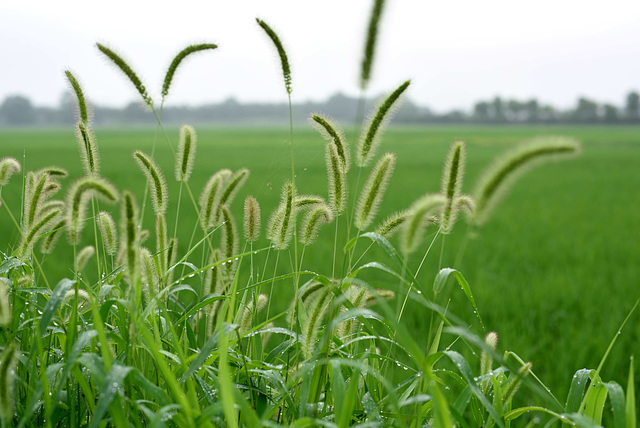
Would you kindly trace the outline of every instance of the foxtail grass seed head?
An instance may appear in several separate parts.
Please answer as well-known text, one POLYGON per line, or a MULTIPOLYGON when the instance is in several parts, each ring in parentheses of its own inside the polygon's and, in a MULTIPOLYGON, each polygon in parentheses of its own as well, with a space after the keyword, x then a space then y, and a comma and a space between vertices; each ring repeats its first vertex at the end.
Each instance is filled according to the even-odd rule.
POLYGON ((177 260, 178 248, 178 238, 170 238, 168 244, 166 253, 167 261, 167 274, 166 283, 171 284, 173 281, 173 276, 175 272, 175 269, 170 269, 175 266, 177 260))
MULTIPOLYGON (((491 355, 487 352, 484 349, 481 353, 481 360, 480 364, 481 368, 480 372, 482 376, 486 375, 492 371, 493 359, 491 355)), ((496 332, 489 332, 485 337, 485 343, 491 350, 495 351, 497 347, 498 340, 498 336, 496 332)), ((489 380, 488 379, 480 384, 480 386, 484 393, 489 384, 489 380)))
POLYGON ((133 194, 129 191, 124 191, 121 210, 121 241, 125 250, 125 277, 131 287, 135 287, 140 277, 139 235, 138 223, 139 211, 137 203, 133 194))
POLYGON ((460 210, 466 213, 470 216, 472 216, 475 210, 475 201, 473 197, 469 195, 463 194, 458 197, 454 203, 456 204, 458 210, 460 210))
MULTIPOLYGON (((360 309, 365 307, 366 302, 367 288, 353 284, 345 291, 346 298, 350 301, 354 308, 360 309)), ((336 335, 343 338, 352 334, 355 333, 357 326, 357 319, 349 319, 337 325, 336 335)), ((347 310, 347 308, 343 306, 340 311, 343 312, 347 310)))
POLYGON ((4 280, 4 278, 0 278, 0 327, 8 326, 12 319, 12 309, 10 301, 9 289, 8 285, 4 280))
POLYGON ((427 222, 428 217, 434 213, 439 211, 446 202, 446 196, 439 194, 427 194, 416 201, 410 208, 410 215, 404 223, 402 227, 400 242, 401 249, 404 254, 408 254, 415 250, 419 243, 422 241, 427 222))
POLYGON ((75 271, 78 272, 84 269, 89 260, 95 255, 95 249, 92 245, 84 247, 76 256, 75 263, 75 271))
POLYGON ((219 208, 223 185, 233 174, 231 170, 227 169, 222 169, 211 176, 204 188, 199 198, 199 204, 201 208, 200 213, 200 219, 202 227, 205 231, 214 226, 215 224, 215 218, 219 208))
POLYGON ((97 215, 99 229, 100 231, 104 250, 106 254, 113 255, 117 252, 118 244, 118 236, 115 221, 109 212, 102 211, 97 215))
POLYGON ((386 238, 390 238, 394 236, 398 231, 399 233, 401 227, 409 216, 410 212, 409 210, 403 210, 401 211, 397 211, 388 216, 376 229, 375 232, 380 235, 386 238))
POLYGON ((38 214, 42 209, 46 195, 46 189, 48 182, 48 174, 44 172, 38 174, 28 171, 25 189, 24 208, 24 214, 23 218, 24 222, 24 228, 27 229, 33 224, 38 214))
POLYGON ((284 80, 285 88, 288 94, 292 94, 292 84, 291 71, 287 55, 285 50, 277 34, 273 31, 269 25, 260 19, 256 18, 258 24, 265 32, 271 40, 276 48, 280 59, 283 75, 284 80))
POLYGON ((245 168, 236 171, 229 179, 225 181, 220 199, 220 205, 231 206, 233 200, 239 191, 245 183, 250 175, 250 171, 245 168))
MULTIPOLYGON (((212 267, 206 271, 205 278, 204 286, 203 290, 205 295, 217 292, 219 284, 221 280, 220 274, 221 266, 217 265, 212 267)), ((208 265, 216 265, 221 258, 220 249, 214 249, 209 257, 208 265)))
POLYGON ((363 91, 366 89, 370 80, 372 67, 374 60, 380 21, 384 6, 384 0, 374 0, 374 4, 371 13, 368 26, 366 39, 362 61, 360 81, 360 87, 363 91))
POLYGON ((86 175, 98 175, 100 168, 100 161, 99 154, 95 137, 92 131, 85 122, 80 121, 76 125, 76 138, 84 171, 86 175))
POLYGON ((41 243, 40 249, 41 253, 46 254, 51 254, 55 248, 55 244, 56 245, 60 237, 62 231, 66 226, 66 220, 60 214, 57 221, 51 229, 51 231, 42 238, 41 243))
POLYGON ((163 213, 157 213, 156 216, 155 226, 156 238, 156 251, 159 256, 158 261, 158 271, 160 277, 164 277, 166 273, 168 260, 167 261, 168 239, 166 217, 163 213))
POLYGON ((268 300, 268 296, 265 294, 259 294, 258 296, 257 303, 254 308, 254 304, 253 300, 249 302, 243 310, 240 323, 239 333, 243 335, 249 332, 252 325, 252 321, 263 308, 267 306, 268 300))
POLYGON ((403 93, 409 86, 411 82, 408 80, 402 84, 396 89, 380 103, 374 113, 370 118, 365 128, 366 132, 362 133, 359 139, 357 151, 357 157, 356 161, 359 167, 364 167, 372 160, 381 141, 383 132, 390 120, 393 112, 398 107, 398 101, 403 93))
POLYGON ((365 307, 370 307, 376 304, 381 300, 390 301, 395 298, 395 293, 391 290, 381 289, 377 289, 374 291, 368 291, 366 295, 365 307))
POLYGON ((445 195, 447 199, 441 217, 441 225, 442 233, 448 234, 452 231, 459 209, 459 205, 457 202, 460 197, 466 161, 466 147, 464 141, 455 141, 452 145, 446 158, 443 174, 441 188, 441 193, 445 195))
POLYGON ((69 172, 65 169, 57 166, 47 166, 49 167, 45 167, 38 170, 37 173, 47 173, 50 179, 54 180, 63 179, 67 177, 69 172))
POLYGON ((295 204, 297 209, 310 209, 319 204, 326 203, 325 199, 319 195, 309 194, 304 194, 302 195, 297 195, 295 199, 295 204))
MULTIPOLYGON (((78 309, 78 313, 83 313, 89 310, 91 306, 91 298, 88 292, 82 289, 78 289, 77 292, 78 309)), ((76 298, 76 290, 70 289, 65 295, 62 302, 62 306, 69 305, 73 304, 76 298)))
POLYGON ((195 53, 207 50, 212 50, 217 48, 217 45, 209 43, 205 43, 203 44, 197 44, 188 46, 179 52, 172 61, 165 75, 161 94, 163 99, 167 97, 176 71, 186 57, 195 53))
POLYGON ((329 205, 330 205, 336 217, 343 213, 346 207, 347 197, 347 184, 346 173, 338 153, 335 145, 331 143, 326 143, 325 150, 325 156, 328 180, 329 205))
POLYGON ((342 129, 337 124, 334 120, 327 116, 319 114, 313 114, 311 117, 311 123, 321 134, 328 142, 333 142, 336 146, 337 151, 343 163, 343 167, 347 173, 350 166, 350 150, 342 129))
POLYGON ((470 219, 473 224, 480 225, 487 221, 493 209, 504 195, 515 180, 531 168, 549 161, 558 160, 572 157, 580 153, 581 145, 577 140, 566 137, 539 137, 517 146, 500 157, 482 174, 478 181, 474 195, 476 205, 475 210, 470 219))
MULTIPOLYGON (((226 205, 221 205, 221 217, 223 221, 220 246, 222 249, 224 258, 229 259, 237 255, 239 251, 239 240, 236 222, 234 217, 229 209, 226 205)), ((229 277, 233 277, 237 263, 231 260, 225 264, 227 276, 229 277)))
POLYGON ((14 390, 16 374, 16 370, 18 363, 18 351, 17 346, 13 341, 9 341, 0 355, 0 418, 4 422, 8 422, 12 420, 14 416, 14 390))
POLYGON ((0 159, 0 187, 6 186, 8 183, 12 175, 21 172, 21 165, 15 158, 9 157, 4 158, 0 159))
POLYGON ((154 212, 156 213, 160 212, 165 214, 168 203, 168 193, 166 181, 160 168, 156 162, 147 154, 139 150, 134 150, 133 155, 134 159, 148 180, 151 190, 151 196, 154 212))
POLYGON ((65 70, 65 74, 69 83, 71 88, 76 96, 77 104, 77 108, 78 114, 80 121, 86 124, 90 123, 89 122, 89 118, 86 100, 81 86, 79 82, 70 70, 65 70))
POLYGON ((333 212, 327 204, 319 204, 308 212, 303 221, 302 221, 299 239, 302 244, 306 246, 313 244, 316 240, 318 236, 320 228, 322 225, 330 223, 333 221, 333 212))
POLYGON ((16 255, 20 260, 25 260, 31 252, 36 241, 44 234, 50 231, 52 225, 61 213, 61 209, 52 209, 47 213, 36 218, 32 225, 29 227, 23 235, 20 243, 16 251, 16 255))
POLYGON ((143 290, 148 300, 151 295, 156 295, 159 291, 159 285, 158 275, 155 267, 154 258, 150 250, 145 247, 140 247, 140 259, 143 290))
POLYGON ((297 302, 294 296, 294 298, 289 306, 286 317, 286 322, 291 325, 297 317, 298 307, 298 301, 301 302, 306 308, 308 300, 317 294, 314 294, 326 286, 322 283, 314 279, 312 279, 299 288, 298 298, 297 302))
POLYGON ((307 315, 302 322, 302 349, 304 357, 308 360, 313 354, 321 324, 325 314, 334 296, 330 287, 324 287, 311 297, 307 311, 307 315))
POLYGON ((245 199, 244 208, 244 216, 243 220, 245 241, 252 243, 256 241, 260 235, 261 215, 259 203, 253 196, 249 196, 245 199))
POLYGON ((124 59, 113 51, 100 43, 96 43, 98 49, 121 70, 134 86, 143 99, 144 103, 153 109, 153 102, 146 89, 137 75, 124 59))
POLYGON ((356 207, 354 222, 355 226, 360 230, 365 230, 372 222, 377 212, 395 167, 396 157, 394 153, 384 153, 373 168, 364 186, 356 207))
POLYGON ((116 202, 119 196, 115 187, 105 179, 100 177, 90 177, 86 176, 79 179, 72 184, 67 194, 67 199, 66 203, 67 209, 67 223, 68 239, 71 245, 75 245, 79 243, 84 225, 86 210, 88 202, 91 197, 97 197, 111 203, 116 202))
POLYGON ((268 236, 274 246, 278 250, 283 250, 287 248, 292 238, 296 217, 296 207, 294 203, 296 192, 294 185, 288 180, 284 185, 282 191, 280 204, 272 216, 269 223, 268 230, 270 236, 268 236))
POLYGON ((195 130, 190 125, 184 125, 180 130, 180 134, 175 166, 175 176, 177 181, 182 182, 187 182, 190 178, 195 160, 197 136, 195 130))
POLYGON ((503 389, 502 393, 503 395, 503 401, 505 408, 512 401, 523 382, 523 378, 529 375, 531 371, 532 366, 532 362, 527 362, 518 369, 518 374, 512 373, 509 377, 506 384, 503 389))

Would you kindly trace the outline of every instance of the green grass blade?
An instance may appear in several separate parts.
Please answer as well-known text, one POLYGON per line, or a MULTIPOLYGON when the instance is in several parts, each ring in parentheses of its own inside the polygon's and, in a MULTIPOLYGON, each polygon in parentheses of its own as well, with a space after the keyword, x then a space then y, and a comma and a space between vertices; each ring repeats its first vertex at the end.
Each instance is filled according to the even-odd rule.
POLYGON ((602 382, 598 374, 594 372, 591 375, 591 384, 584 399, 585 406, 585 410, 584 414, 589 417, 598 424, 600 424, 602 420, 602 415, 607 396, 607 389, 602 382))
POLYGON ((64 278, 57 284, 44 309, 39 324, 39 329, 40 335, 45 335, 47 328, 53 317, 60 307, 66 294, 75 282, 67 278, 64 278))
MULTIPOLYGON (((105 379, 99 395, 100 396, 90 423, 88 428, 97 428, 103 420, 104 415, 123 385, 124 379, 133 368, 114 364, 111 368, 105 379)), ((112 407, 116 420, 120 420, 124 419, 124 409, 117 405, 112 407), (116 413, 122 413, 118 418, 116 413)))
POLYGON ((634 375, 634 359, 635 358, 631 357, 628 380, 627 386, 626 401, 626 414, 627 428, 636 428, 637 423, 636 414, 636 409, 634 375))
POLYGON ((626 428, 625 401, 624 392, 622 388, 618 383, 614 382, 603 383, 610 397, 610 401, 613 414, 614 428, 626 428))
POLYGON ((565 407, 565 411, 571 413, 577 412, 580 407, 584 394, 586 388, 589 381, 589 377, 593 370, 587 369, 579 369, 574 375, 567 398, 565 407))

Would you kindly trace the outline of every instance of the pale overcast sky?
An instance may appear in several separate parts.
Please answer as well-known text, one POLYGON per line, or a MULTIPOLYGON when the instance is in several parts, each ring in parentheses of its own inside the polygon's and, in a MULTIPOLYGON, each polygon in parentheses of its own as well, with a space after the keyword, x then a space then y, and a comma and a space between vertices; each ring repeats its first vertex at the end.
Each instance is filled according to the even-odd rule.
MULTIPOLYGON (((232 96, 241 101, 284 101, 285 97, 277 54, 254 18, 264 19, 278 32, 287 49, 292 66, 294 101, 321 100, 338 91, 353 95, 358 94, 358 74, 371 0, 325 0, 318 2, 299 0, 177 0, 171 1, 109 0, 0 0, 0 101, 9 94, 27 95, 36 105, 56 105, 66 87, 63 72, 66 67, 72 69, 82 82, 89 99, 101 105, 122 106, 138 97, 130 85, 96 50, 95 41, 104 43, 127 59, 157 100, 164 73, 173 56, 186 45, 198 42, 218 43, 220 49, 196 55, 178 71, 168 104, 198 104, 221 101, 232 96)), ((469 107, 477 100, 499 96, 523 99, 534 97, 560 107, 572 106, 581 94, 599 101, 621 104, 629 89, 640 89, 640 0, 540 0, 535 2, 507 0, 388 0, 384 12, 370 95, 390 90, 409 77, 414 80, 408 97, 438 111, 469 107)))

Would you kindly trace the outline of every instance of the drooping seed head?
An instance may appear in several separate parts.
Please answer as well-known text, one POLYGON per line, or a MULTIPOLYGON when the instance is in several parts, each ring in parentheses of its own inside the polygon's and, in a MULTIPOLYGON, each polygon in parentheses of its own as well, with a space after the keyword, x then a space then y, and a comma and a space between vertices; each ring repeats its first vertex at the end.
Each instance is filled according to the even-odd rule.
POLYGON ((401 240, 400 242, 402 251, 405 255, 411 253, 418 245, 422 241, 428 217, 434 213, 439 211, 446 202, 446 197, 440 194, 427 194, 416 201, 410 208, 410 214, 402 226, 401 240))
POLYGON ((128 283, 131 287, 135 287, 140 279, 139 233, 138 225, 139 217, 139 211, 137 203, 133 194, 129 191, 124 191, 123 195, 121 213, 121 241, 124 248, 125 266, 125 277, 128 283))
POLYGON ((208 43, 210 44, 197 44, 188 46, 177 54, 172 61, 165 75, 161 94, 163 99, 167 97, 169 92, 170 87, 177 69, 185 59, 187 57, 192 54, 206 50, 212 50, 217 48, 217 45, 208 43))
POLYGON ((212 252, 209 258, 208 265, 212 265, 212 267, 206 271, 204 284, 203 291, 204 295, 213 293, 217 293, 219 289, 219 284, 223 281, 220 274, 221 266, 217 265, 221 258, 220 249, 216 248, 212 252))
POLYGON ((83 248, 76 256, 75 261, 75 265, 74 267, 76 272, 83 270, 90 259, 94 256, 95 252, 95 248, 91 245, 83 248))
POLYGON ((321 226, 325 224, 333 222, 333 212, 327 204, 318 204, 307 213, 301 225, 299 238, 301 243, 306 246, 313 244, 317 238, 321 226))
POLYGON ((283 75, 284 80, 285 88, 288 94, 292 94, 292 85, 291 70, 286 52, 277 34, 273 31, 269 25, 260 19, 256 18, 258 24, 265 32, 271 40, 276 48, 280 59, 283 75))
POLYGON ((201 208, 200 215, 201 226, 205 231, 215 225, 215 218, 219 210, 220 200, 222 193, 222 189, 224 182, 228 180, 233 174, 231 170, 227 169, 223 169, 212 175, 206 184, 199 198, 199 204, 201 208))
POLYGON ((42 209, 44 202, 46 198, 48 181, 48 174, 44 172, 36 174, 30 171, 27 174, 27 178, 25 188, 23 224, 25 230, 31 226, 42 209))
POLYGON ((97 218, 100 231, 104 250, 106 254, 113 255, 117 252, 118 246, 118 236, 115 222, 111 214, 105 211, 100 211, 97 218))
POLYGON ((195 160, 197 136, 195 130, 190 125, 184 125, 180 130, 180 134, 175 166, 175 176, 177 181, 182 182, 187 182, 189 179, 192 172, 195 160))
POLYGON ((441 219, 441 229, 443 234, 448 234, 452 231, 459 209, 459 204, 457 202, 460 197, 466 161, 466 148, 463 141, 455 141, 452 145, 448 153, 445 163, 442 180, 441 189, 441 193, 446 196, 447 200, 443 209, 441 219))
POLYGON ((157 163, 147 154, 139 150, 134 150, 133 155, 134 159, 148 180, 151 190, 151 196, 154 212, 158 213, 159 212, 165 213, 168 205, 168 192, 165 177, 157 163))
POLYGON ((245 183, 250 175, 250 171, 244 168, 236 171, 233 174, 223 185, 222 193, 220 199, 220 206, 225 205, 230 206, 233 200, 239 191, 245 183))
POLYGON ((363 91, 367 88, 371 75, 371 71, 375 56, 375 51, 379 25, 384 5, 384 0, 375 0, 371 13, 368 26, 366 39, 362 61, 360 81, 360 87, 363 91))
POLYGON ((328 182, 329 204, 336 217, 343 213, 346 207, 348 186, 346 178, 346 173, 336 147, 335 144, 328 142, 325 147, 325 157, 327 170, 328 182))
POLYGON ((305 358, 310 358, 313 354, 317 338, 324 315, 333 299, 333 293, 331 287, 324 287, 312 295, 308 300, 309 301, 306 313, 307 315, 302 321, 302 350, 305 358))
POLYGON ((297 195, 295 199, 295 204, 298 209, 310 209, 319 204, 326 203, 325 199, 319 195, 309 194, 304 194, 302 195, 297 195))
POLYGON ((261 216, 259 203, 253 196, 249 196, 245 199, 244 208, 244 234, 246 242, 255 242, 259 238, 260 234, 261 216))
POLYGON ((167 268, 166 283, 171 284, 173 281, 173 276, 176 268, 172 269, 176 264, 178 253, 178 238, 172 238, 168 240, 168 245, 166 253, 167 261, 167 268))
POLYGON ((354 219, 354 223, 359 230, 365 230, 371 223, 375 217, 387 187, 389 181, 393 173, 395 165, 396 157, 394 153, 384 153, 373 168, 364 186, 357 204, 354 219))
MULTIPOLYGON (((222 250, 223 258, 231 258, 239 253, 239 240, 236 222, 234 217, 226 205, 221 205, 221 217, 223 221, 220 246, 222 250)), ((225 264, 225 268, 228 278, 234 277, 237 262, 230 260, 225 264)))
POLYGON ((405 90, 407 89, 411 82, 408 80, 402 84, 396 89, 379 104, 374 113, 370 118, 365 128, 366 132, 362 133, 359 139, 357 151, 357 157, 356 161, 359 167, 365 166, 372 160, 381 141, 384 130, 390 121, 394 111, 398 105, 398 101, 405 90))
POLYGON ((6 186, 8 183, 12 175, 21 172, 21 166, 19 162, 15 158, 9 157, 4 158, 0 159, 0 187, 6 186))
POLYGON ((348 172, 350 165, 350 150, 342 130, 333 119, 327 116, 319 114, 311 114, 311 123, 321 134, 328 142, 333 142, 336 146, 338 154, 342 161, 345 172, 348 172))
POLYGON ((503 401, 505 407, 512 401, 523 382, 523 378, 529 375, 531 371, 532 366, 532 362, 527 362, 518 369, 518 374, 512 373, 509 377, 502 391, 503 395, 503 401))
POLYGON ((137 75, 124 59, 113 51, 100 43, 96 43, 98 49, 118 67, 125 75, 129 79, 143 99, 144 103, 153 109, 153 102, 146 89, 137 75))
POLYGON ((87 205, 91 197, 97 197, 111 203, 115 202, 118 198, 118 193, 115 187, 105 179, 100 177, 93 177, 85 176, 73 183, 68 191, 66 204, 67 208, 67 221, 68 239, 71 245, 75 245, 79 243, 84 222, 87 205))
POLYGON ((22 236, 20 243, 16 251, 16 255, 20 260, 25 260, 31 252, 37 240, 44 234, 50 231, 52 226, 61 214, 61 209, 52 209, 45 214, 39 216, 34 221, 25 231, 22 236))
POLYGON ((66 226, 66 219, 64 219, 62 215, 59 215, 57 222, 52 226, 50 231, 43 237, 41 242, 40 251, 44 254, 51 254, 53 251, 60 237, 62 231, 66 226))
POLYGON ((291 240, 295 226, 296 215, 297 211, 294 203, 296 190, 292 182, 288 181, 284 184, 281 196, 281 201, 279 207, 275 210, 270 219, 267 229, 268 237, 276 249, 283 250, 287 248, 291 240))
POLYGON ((463 194, 457 198, 455 202, 454 202, 458 209, 466 213, 470 216, 472 216, 475 210, 475 201, 473 197, 469 195, 463 194))
POLYGON ((512 183, 525 172, 534 166, 553 160, 559 160, 572 157, 579 154, 581 145, 577 140, 566 137, 539 137, 522 144, 509 151, 499 158, 483 173, 478 181, 474 195, 476 203, 475 210, 470 220, 474 224, 480 225, 488 219, 492 210, 504 195, 512 183))
POLYGON ((39 169, 36 173, 36 175, 40 173, 47 173, 50 179, 55 180, 66 178, 68 175, 68 171, 62 167, 54 166, 49 166, 39 169))
POLYGON ((77 104, 77 110, 80 121, 86 124, 90 123, 89 122, 89 118, 86 100, 81 86, 77 79, 70 70, 65 70, 65 74, 72 90, 76 96, 77 104))
POLYGON ((409 216, 410 212, 409 210, 404 210, 400 211, 397 211, 388 216, 376 229, 374 232, 386 238, 390 238, 400 231, 401 227, 409 216))
POLYGON ((167 254, 169 241, 168 240, 166 217, 163 213, 157 213, 156 216, 155 226, 156 238, 156 252, 158 255, 158 273, 161 278, 163 278, 167 272, 168 264, 167 254))
POLYGON ((85 122, 79 121, 76 125, 76 138, 78 145, 80 156, 84 171, 86 175, 98 175, 100 168, 100 161, 99 154, 95 137, 92 131, 85 122))

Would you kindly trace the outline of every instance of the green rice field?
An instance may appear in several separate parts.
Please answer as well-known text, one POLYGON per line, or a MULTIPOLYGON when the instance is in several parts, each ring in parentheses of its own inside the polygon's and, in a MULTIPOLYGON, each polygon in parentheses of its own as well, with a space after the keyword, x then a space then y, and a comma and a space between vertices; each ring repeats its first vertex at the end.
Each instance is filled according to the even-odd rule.
MULTIPOLYGON (((397 153, 396 168, 376 222, 395 210, 406 208, 422 194, 439 191, 443 161, 450 144, 458 138, 468 143, 467 172, 462 192, 470 193, 481 170, 497 155, 514 144, 538 135, 562 135, 575 137, 583 143, 583 155, 573 160, 545 165, 531 171, 518 181, 485 225, 471 235, 463 254, 459 254, 467 226, 462 218, 444 242, 439 239, 427 258, 418 279, 429 285, 441 266, 459 268, 470 284, 486 328, 499 333, 499 351, 511 350, 533 364, 533 370, 561 399, 566 396, 574 371, 584 367, 595 368, 622 321, 640 296, 640 127, 434 127, 426 128, 392 128, 387 131, 380 150, 397 153)), ((250 168, 251 176, 232 207, 237 218, 242 219, 242 202, 247 194, 254 195, 262 206, 263 225, 279 201, 282 183, 291 176, 288 139, 289 129, 241 128, 199 128, 196 167, 189 183, 196 201, 207 179, 220 168, 250 168)), ((169 144, 161 131, 153 129, 97 129, 96 133, 101 157, 101 173, 119 189, 131 189, 141 202, 145 191, 145 179, 130 155, 135 148, 150 153, 157 138, 155 157, 167 176, 171 200, 166 218, 172 232, 178 207, 179 184, 173 179, 174 159, 172 153, 178 141, 178 129, 167 129, 169 144)), ((30 170, 56 164, 69 170, 65 185, 83 174, 73 129, 55 130, 0 130, 0 157, 13 156, 30 170)), ((294 129, 297 191, 327 196, 323 138, 308 126, 294 129)), ((635 313, 618 339, 601 376, 626 385, 630 357, 640 351, 640 313, 635 313)), ((322 229, 318 243, 306 251, 301 268, 329 272, 333 248, 333 226, 322 229)), ((62 239, 58 245, 61 249, 41 260, 52 284, 71 274, 63 269, 73 257, 71 247, 62 239)), ((187 249, 197 223, 189 193, 182 189, 178 230, 180 248, 187 249)), ((450 311, 467 321, 474 332, 483 333, 464 294, 457 288, 451 291, 450 311)), ((0 251, 11 252, 20 235, 3 206, 0 211, 0 251)), ((419 307, 409 304, 407 318, 417 337, 427 329, 428 320, 419 307)), ((17 214, 21 199, 21 183, 16 179, 1 193, 9 208, 17 214)), ((282 288, 282 301, 271 303, 284 309, 292 296, 287 282, 273 285, 282 288)), ((382 274, 368 279, 378 288, 393 287, 392 278, 382 274)), ((356 166, 351 174, 350 202, 358 195, 356 166)), ((417 266, 427 247, 426 241, 421 251, 416 251, 410 262, 417 266)), ((147 211, 145 226, 153 231, 152 215, 147 211)), ((268 240, 261 237, 256 247, 265 248, 268 240)), ((194 251, 195 264, 201 265, 200 254, 194 251)), ((352 146, 356 139, 347 135, 352 146)), ((367 176, 362 174, 360 187, 367 176)))

